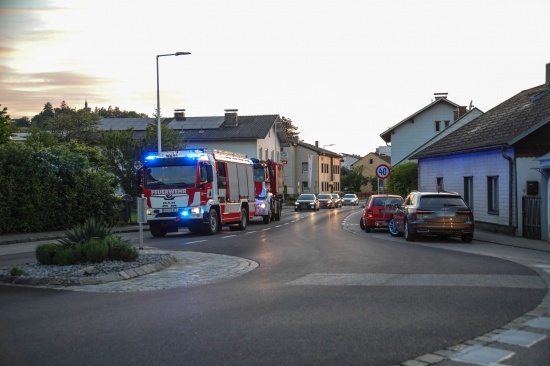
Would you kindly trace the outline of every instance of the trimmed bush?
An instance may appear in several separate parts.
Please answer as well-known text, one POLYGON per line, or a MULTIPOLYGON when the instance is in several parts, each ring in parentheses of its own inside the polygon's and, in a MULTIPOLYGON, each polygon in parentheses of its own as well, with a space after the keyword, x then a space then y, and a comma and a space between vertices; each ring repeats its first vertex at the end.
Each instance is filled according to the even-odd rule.
POLYGON ((55 264, 55 255, 63 248, 59 245, 54 243, 43 243, 45 244, 40 244, 36 247, 35 254, 37 261, 42 264, 47 265, 55 264))
POLYGON ((130 241, 117 236, 112 236, 105 239, 105 241, 108 245, 109 249, 109 260, 118 260, 128 262, 137 260, 139 253, 138 249, 131 245, 130 241))
POLYGON ((82 244, 78 244, 78 245, 60 250, 55 256, 55 264, 63 266, 66 265, 72 265, 81 262, 83 258, 82 249, 82 244))
POLYGON ((108 259, 109 247, 105 239, 102 240, 98 238, 93 238, 86 243, 80 244, 82 256, 82 260, 86 262, 90 262, 95 263, 102 262, 108 259))

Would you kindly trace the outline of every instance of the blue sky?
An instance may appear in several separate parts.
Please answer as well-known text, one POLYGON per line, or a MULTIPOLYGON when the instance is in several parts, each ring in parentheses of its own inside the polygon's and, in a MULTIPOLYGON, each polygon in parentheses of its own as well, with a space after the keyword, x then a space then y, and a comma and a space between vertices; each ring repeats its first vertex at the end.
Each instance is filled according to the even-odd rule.
POLYGON ((193 53, 187 56, 159 58, 161 114, 170 117, 175 109, 184 108, 188 116, 222 115, 225 109, 238 109, 241 115, 279 114, 293 120, 305 142, 331 146, 333 152, 365 155, 384 143, 379 134, 432 102, 435 93, 446 92, 450 100, 461 105, 472 104, 485 112, 520 91, 545 83, 545 63, 550 63, 550 0, 498 1, 494 0, 430 1, 283 0, 268 2, 254 0, 116 1, 78 1, 2 0, 0 5, 0 103, 13 118, 37 115, 47 101, 58 107, 64 99, 70 107, 81 109, 86 99, 91 108, 115 106, 153 116, 156 106, 156 55, 183 51, 193 53))

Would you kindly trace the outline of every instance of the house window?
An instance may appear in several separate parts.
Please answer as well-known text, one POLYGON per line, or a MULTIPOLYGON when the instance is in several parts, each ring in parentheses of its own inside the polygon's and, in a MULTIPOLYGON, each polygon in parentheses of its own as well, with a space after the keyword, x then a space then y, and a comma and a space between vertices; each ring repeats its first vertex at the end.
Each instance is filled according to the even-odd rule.
POLYGON ((498 176, 488 176, 487 179, 487 186, 488 208, 488 213, 498 215, 499 213, 499 204, 498 176))
POLYGON ((371 164, 373 164, 373 159, 369 159, 369 164, 373 165, 371 164))
POLYGON ((303 181, 302 184, 302 192, 308 192, 310 191, 308 183, 308 181, 303 181))
POLYGON ((444 120, 444 127, 445 129, 449 127, 450 125, 450 121, 446 120, 445 122, 444 120))
POLYGON ((436 191, 439 192, 444 191, 443 177, 437 177, 436 182, 436 191))
POLYGON ((470 208, 473 208, 473 177, 469 176, 471 177, 464 177, 464 196, 463 198, 470 208))
POLYGON ((302 173, 307 173, 308 171, 308 163, 306 162, 302 162, 302 173))
POLYGON ((440 132, 441 128, 441 121, 435 121, 434 125, 435 129, 435 132, 440 132))

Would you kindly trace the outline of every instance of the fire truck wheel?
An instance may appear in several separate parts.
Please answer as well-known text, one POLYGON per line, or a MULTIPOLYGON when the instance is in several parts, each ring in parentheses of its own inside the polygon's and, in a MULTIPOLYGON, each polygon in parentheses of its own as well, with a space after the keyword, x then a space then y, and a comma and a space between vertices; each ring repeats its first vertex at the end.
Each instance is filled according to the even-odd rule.
POLYGON ((208 235, 216 234, 219 229, 218 215, 216 210, 215 209, 211 209, 208 216, 208 223, 204 224, 204 228, 203 232, 208 235))
POLYGON ((265 224, 269 224, 271 220, 271 213, 266 214, 268 215, 264 215, 262 216, 263 220, 264 225, 265 224))
POLYGON ((277 209, 274 216, 275 221, 279 221, 281 218, 282 207, 282 203, 280 201, 276 203, 276 205, 277 209))
MULTIPOLYGON (((241 219, 237 227, 239 231, 240 230, 246 230, 246 229, 248 225, 248 213, 247 209, 243 207, 241 210, 241 219)), ((265 220, 264 221, 265 223, 265 220)))
POLYGON ((165 236, 167 232, 165 228, 163 227, 162 226, 160 222, 154 222, 149 225, 150 229, 150 231, 153 237, 163 237, 165 236))

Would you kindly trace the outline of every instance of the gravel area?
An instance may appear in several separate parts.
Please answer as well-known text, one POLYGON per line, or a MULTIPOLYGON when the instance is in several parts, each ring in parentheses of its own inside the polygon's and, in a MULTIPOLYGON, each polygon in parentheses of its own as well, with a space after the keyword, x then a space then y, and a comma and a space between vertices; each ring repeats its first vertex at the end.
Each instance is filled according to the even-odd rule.
MULTIPOLYGON (((85 263, 74 265, 61 266, 55 265, 44 265, 37 262, 24 264, 17 264, 16 266, 24 271, 24 276, 36 278, 88 278, 99 277, 155 263, 166 260, 170 257, 170 253, 140 253, 138 259, 132 262, 112 261, 107 261, 100 263, 85 263)), ((0 277, 10 276, 10 266, 0 268, 0 277)))

